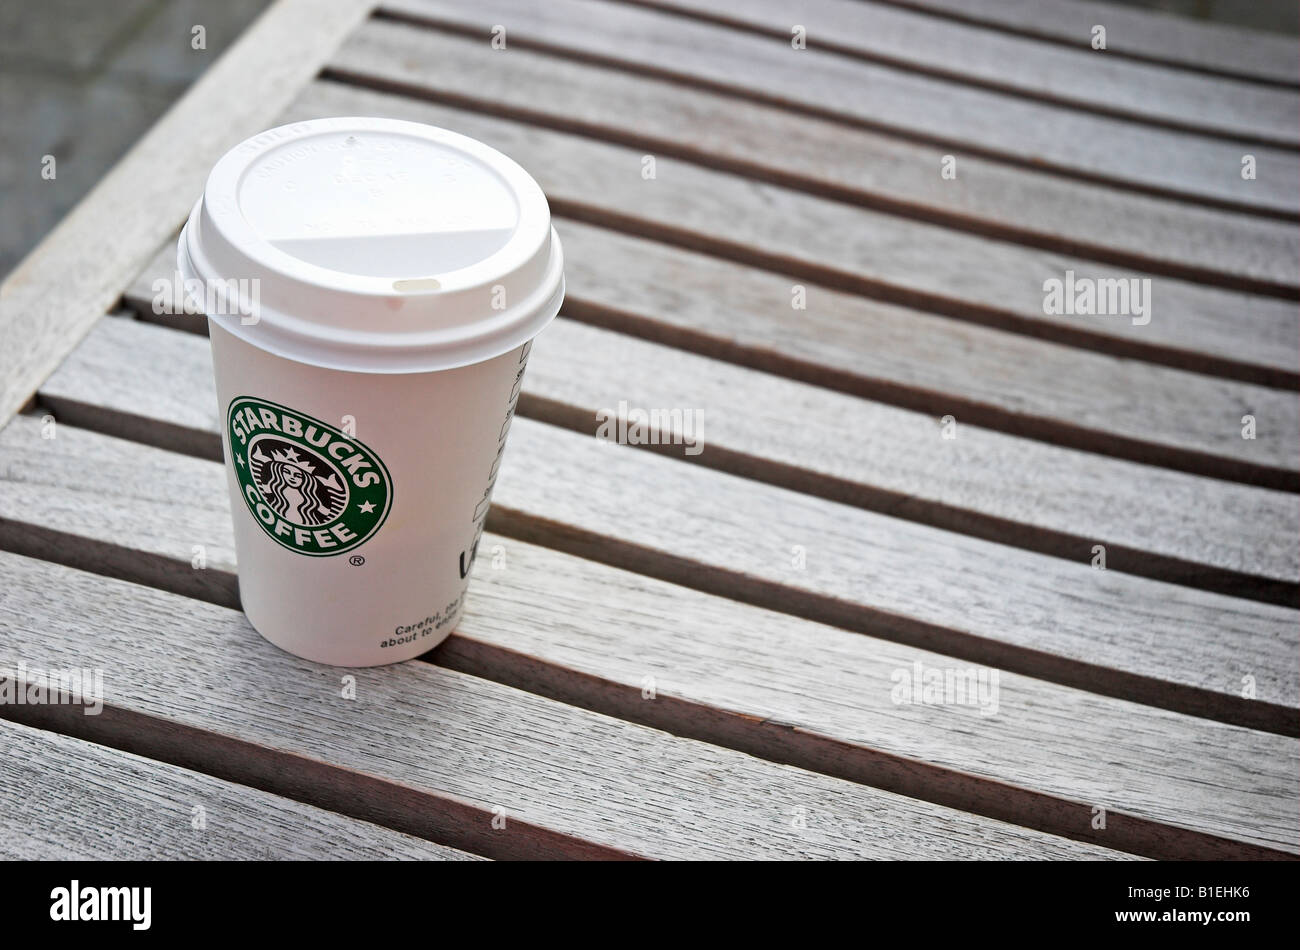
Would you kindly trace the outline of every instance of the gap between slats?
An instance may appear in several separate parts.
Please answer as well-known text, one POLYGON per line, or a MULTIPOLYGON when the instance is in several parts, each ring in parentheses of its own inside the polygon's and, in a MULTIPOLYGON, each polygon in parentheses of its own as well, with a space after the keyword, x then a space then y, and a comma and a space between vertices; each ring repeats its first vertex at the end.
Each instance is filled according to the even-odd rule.
POLYGON ((944 151, 775 109, 726 95, 592 65, 549 53, 515 48, 507 57, 466 36, 375 20, 364 25, 337 51, 328 67, 343 74, 405 82, 449 102, 454 97, 483 113, 507 108, 575 128, 656 143, 667 138, 678 150, 799 182, 809 189, 881 202, 883 207, 954 222, 957 228, 982 228, 1073 247, 1091 247, 1137 260, 1154 258, 1165 268, 1186 268, 1295 291, 1300 289, 1300 230, 1281 223, 1123 193, 966 156, 961 159, 961 175, 940 177, 944 151))
POLYGON ((449 796, 434 796, 324 762, 162 719, 106 702, 100 715, 86 716, 78 705, 0 705, 0 717, 23 725, 73 737, 246 786, 477 855, 498 860, 628 860, 637 856, 513 818, 509 836, 492 832, 493 812, 449 796))
POLYGON ((0 742, 6 751, 0 774, 7 801, 0 813, 0 857, 25 860, 474 860, 476 856, 394 831, 253 788, 69 736, 66 732, 19 725, 0 710, 0 742))
MULTIPOLYGON (((1285 388, 1300 388, 1300 373, 1286 361, 1225 354, 1221 348, 1178 338, 1148 341, 1131 332, 1094 330, 1060 318, 1043 318, 1041 296, 1032 313, 1026 308, 1029 300, 999 305, 1000 297, 954 293, 930 277, 897 280, 883 274, 864 274, 846 262, 823 263, 785 241, 769 240, 765 247, 719 228, 712 231, 668 219, 660 208, 647 213, 628 212, 578 193, 562 194, 552 190, 547 196, 553 213, 636 237, 641 237, 830 288, 1052 342, 1267 386, 1285 388)), ((426 98, 405 97, 327 80, 314 86, 316 98, 361 98, 352 107, 381 108, 380 99, 409 119, 444 108, 426 98)), ((1177 294, 1192 299, 1173 306, 1205 307, 1202 295, 1226 292, 1191 285, 1177 294)), ((1265 311, 1264 324, 1280 319, 1281 302, 1263 296, 1257 305, 1265 311)), ((599 150, 623 148, 610 143, 580 138, 581 147, 599 150)), ((289 114, 297 119, 319 112, 319 106, 306 108, 299 103, 289 114)), ((965 253, 978 253, 968 237, 957 233, 965 253)), ((704 177, 722 174, 693 164, 686 167, 704 177)), ((814 202, 822 200, 791 191, 785 197, 814 202)), ((447 119, 435 114, 424 119, 446 125, 447 119)), ((838 216, 839 209, 825 208, 822 212, 838 216)), ((906 227, 930 228, 934 225, 910 224, 906 227)), ((668 200, 682 200, 686 191, 668 200)), ((1091 262, 1081 261, 1078 265, 1086 269, 1091 262)))
MULTIPOLYGON (((1075 50, 1090 50, 1089 35, 1081 33, 1070 39, 1050 26, 1037 25, 1030 20, 1019 24, 983 17, 962 7, 960 1, 936 3, 931 0, 870 0, 875 3, 976 27, 993 32, 1022 37, 1075 50)), ((1175 56, 1168 53, 1152 52, 1122 46, 1107 48, 1107 55, 1200 75, 1227 78, 1254 83, 1264 87, 1292 90, 1300 89, 1300 77, 1288 79, 1265 75, 1261 72, 1206 64, 1203 60, 1175 56)), ((1180 30, 1186 25, 1198 30, 1202 24, 1185 22, 1172 13, 1153 11, 1152 18, 1163 20, 1158 29, 1180 30)), ((1129 15, 1146 16, 1143 10, 1128 10, 1129 15)), ((1112 5, 1102 0, 1105 7, 1112 5)), ((1205 24, 1213 30, 1214 24, 1205 24)))
MULTIPOLYGON (((1275 449, 1248 458, 1246 444, 1238 438, 1237 415, 1245 411, 1269 422, 1264 439, 1275 441, 1291 431, 1284 394, 1090 353, 867 301, 813 287, 818 306, 799 316, 774 301, 786 293, 783 277, 575 222, 557 221, 570 263, 565 314, 575 321, 723 362, 939 418, 949 414, 984 428, 1129 461, 1285 491, 1300 491, 1300 473, 1275 449), (734 286, 746 295, 713 308, 696 305, 713 284, 734 286), (1222 412, 1234 438, 1216 441, 1215 426, 1205 421, 1222 412), (947 347, 918 348, 910 337, 952 337, 947 347), (810 335, 831 341, 810 351, 785 341, 810 335), (1117 393, 1129 393, 1117 416, 1098 412, 1117 393), (1071 376, 1093 380, 1082 392, 1071 386, 1071 376), (974 361, 969 353, 990 353, 974 361)), ((170 298, 155 303, 156 282, 174 270, 170 242, 127 290, 123 303, 145 321, 203 335, 208 331, 204 320, 171 313, 170 298)))
MULTIPOLYGON (((330 679, 340 671, 293 658, 260 639, 240 613, 41 562, 0 555, 12 575, 4 640, 12 651, 59 666, 82 663, 106 670, 117 690, 108 706, 130 722, 83 716, 70 707, 12 707, 15 715, 58 717, 71 731, 98 728, 97 739, 126 742, 198 769, 230 769, 245 785, 263 784, 344 812, 359 805, 366 820, 436 838, 447 838, 499 857, 829 857, 1020 856, 1041 849, 1044 855, 1122 857, 1120 853, 760 759, 604 716, 424 662, 348 671, 356 679, 356 699, 340 698, 330 679), (822 819, 804 829, 791 826, 785 813, 799 804, 822 819), (176 615, 188 619, 189 649, 169 649, 176 615), (300 709, 297 730, 283 731, 280 707, 300 709), (179 681, 208 699, 195 705, 171 685, 179 681), (54 586, 64 591, 70 614, 46 594, 54 586), (247 661, 226 668, 232 644, 247 661), (509 812, 505 827, 491 820, 509 812)), ((1277 853, 1248 830, 1232 842, 1202 834, 1197 854, 1277 853)))
POLYGON ((670 139, 629 133, 614 128, 506 105, 500 102, 436 90, 429 87, 366 75, 341 66, 326 66, 318 79, 436 102, 668 156, 810 194, 901 217, 1019 244, 1192 282, 1290 300, 1300 300, 1300 287, 1117 249, 1064 235, 1057 235, 951 211, 939 205, 924 205, 904 200, 891 193, 859 190, 789 172, 762 162, 758 155, 751 160, 736 159, 685 146, 670 139))
MULTIPOLYGON (((849 127, 859 128, 922 144, 950 149, 1017 167, 1053 174, 1068 179, 1099 184, 1130 192, 1293 223, 1300 219, 1295 211, 1243 202, 1224 197, 1201 194, 1177 187, 1122 179, 1110 174, 1038 159, 1021 157, 1011 152, 871 120, 807 102, 794 103, 780 96, 696 75, 688 75, 671 68, 628 61, 616 56, 514 34, 509 41, 520 48, 533 49, 588 63, 725 94, 785 110, 798 115, 814 116, 849 127)), ((435 15, 380 6, 373 14, 374 19, 406 24, 410 26, 482 38, 479 33, 467 25, 440 18, 435 15)))
MULTIPOLYGON (((1094 805, 846 741, 798 726, 662 694, 646 704, 639 686, 588 674, 455 632, 445 643, 419 660, 601 714, 794 767, 1039 831, 1157 859, 1296 860, 1294 854, 1108 808, 1106 829, 1093 829, 1094 805)), ((630 855, 530 824, 523 827, 524 842, 505 842, 480 830, 492 815, 475 806, 438 796, 438 816, 414 819, 413 814, 430 811, 427 797, 411 789, 409 803, 394 802, 393 791, 402 787, 318 761, 106 704, 102 716, 86 717, 74 706, 0 706, 0 715, 25 724, 70 735, 291 798, 443 844, 497 859, 573 857, 626 857, 630 855)), ((213 567, 200 572, 180 561, 46 530, 23 537, 0 519, 0 548, 123 581, 145 584, 238 611, 236 575, 213 567), (220 574, 216 582, 185 583, 185 574, 220 574)))
MULTIPOLYGON (((496 499, 488 516, 488 529, 504 535, 692 589, 868 635, 1104 695, 1287 736, 1300 736, 1300 723, 1290 707, 1097 664, 888 612, 828 593, 780 583, 769 578, 742 573, 520 510, 496 499)), ((69 566, 102 573, 99 557, 114 550, 22 522, 0 521, 0 545, 30 556, 43 550, 61 555, 69 566)), ((121 579, 180 582, 176 592, 198 597, 231 597, 234 576, 212 589, 212 581, 185 579, 168 560, 149 557, 140 572, 121 579)), ((220 464, 220 440, 212 433, 202 458, 220 464)), ((114 421, 123 415, 108 411, 100 417, 107 435, 122 436, 114 421)))
POLYGON ((576 321, 700 355, 858 397, 940 417, 950 414, 979 426, 1066 447, 1211 478, 1291 492, 1300 492, 1300 473, 1195 450, 1137 439, 1123 434, 1072 424, 1063 418, 1010 410, 971 398, 883 378, 872 378, 781 352, 774 347, 747 346, 735 341, 665 323, 635 312, 618 310, 573 294, 564 301, 565 316, 576 321))
MULTIPOLYGON (((965 509, 881 490, 843 478, 713 445, 707 451, 689 458, 689 462, 750 479, 963 534, 1074 561, 1093 546, 1095 539, 1026 525, 965 509)), ((1107 568, 1203 590, 1289 607, 1300 607, 1300 588, 1295 583, 1220 568, 1109 542, 1105 545, 1107 568)), ((516 411, 522 416, 566 428, 584 435, 594 435, 598 424, 585 408, 525 393, 521 394, 516 411)), ((681 448, 665 438, 661 443, 635 446, 667 457, 682 459, 681 448)))
MULTIPOLYGON (((982 76, 882 50, 871 50, 838 40, 835 35, 822 35, 812 40, 816 47, 841 56, 979 89, 1126 122, 1141 127, 1154 127, 1208 136, 1249 147, 1260 146, 1296 150, 1300 144, 1286 138, 1232 131, 1224 128, 1120 107, 1104 101, 1092 101, 1036 89, 1024 83, 982 76)), ((600 0, 627 4, 717 25, 755 35, 787 41, 791 39, 790 28, 781 25, 766 26, 733 8, 715 11, 667 0, 600 0)))
MULTIPOLYGON (((904 494, 871 484, 870 480, 838 476, 813 464, 797 465, 713 442, 707 452, 685 457, 674 444, 647 444, 636 447, 732 474, 916 522, 1077 562, 1096 542, 1105 542, 1108 568, 1154 579, 1288 607, 1300 606, 1300 589, 1294 581, 1184 558, 1118 542, 1101 529, 1094 537, 1003 517, 911 493, 904 494)), ((220 451, 215 439, 166 422, 135 418, 89 403, 43 390, 41 402, 66 422, 204 458, 215 458, 220 451)), ((596 434, 596 406, 564 401, 534 392, 531 385, 520 395, 518 414, 588 435, 596 434)), ((157 322, 201 337, 208 327, 205 320, 172 315, 156 315, 144 308, 142 299, 132 294, 127 299, 144 322, 157 322)))

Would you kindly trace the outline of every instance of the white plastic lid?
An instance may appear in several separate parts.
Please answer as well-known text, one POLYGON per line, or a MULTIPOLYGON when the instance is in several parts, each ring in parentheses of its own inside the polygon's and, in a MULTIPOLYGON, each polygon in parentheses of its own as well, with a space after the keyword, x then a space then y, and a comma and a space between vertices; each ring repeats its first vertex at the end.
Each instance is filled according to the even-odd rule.
POLYGON ((564 292, 562 252, 541 187, 516 162, 480 142, 440 128, 395 119, 347 117, 300 122, 266 131, 231 149, 215 166, 178 242, 178 267, 190 290, 200 286, 212 307, 200 306, 218 324, 249 343, 288 359, 338 369, 385 373, 423 372, 467 365, 508 352, 535 336, 557 314, 564 292))

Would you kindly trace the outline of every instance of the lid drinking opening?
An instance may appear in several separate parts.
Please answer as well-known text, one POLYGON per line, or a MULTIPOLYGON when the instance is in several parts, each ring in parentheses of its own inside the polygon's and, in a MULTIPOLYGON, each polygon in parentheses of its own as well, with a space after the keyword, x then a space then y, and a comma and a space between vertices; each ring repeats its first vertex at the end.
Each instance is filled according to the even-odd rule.
POLYGON ((232 149, 216 164, 181 238, 177 263, 184 278, 230 288, 241 309, 213 308, 208 318, 253 346, 303 363, 350 371, 391 373, 428 372, 464 366, 504 354, 532 338, 554 317, 564 296, 563 255, 543 192, 522 167, 488 145, 444 129, 391 118, 353 116, 299 121, 257 134, 232 149), (252 323, 237 315, 257 313, 252 323))
POLYGON ((245 219, 272 247, 309 264, 349 275, 399 279, 427 279, 477 264, 506 247, 518 228, 520 210, 510 185, 491 167, 460 150, 423 138, 386 131, 348 132, 336 131, 267 149, 245 168, 238 185, 238 203, 245 219))

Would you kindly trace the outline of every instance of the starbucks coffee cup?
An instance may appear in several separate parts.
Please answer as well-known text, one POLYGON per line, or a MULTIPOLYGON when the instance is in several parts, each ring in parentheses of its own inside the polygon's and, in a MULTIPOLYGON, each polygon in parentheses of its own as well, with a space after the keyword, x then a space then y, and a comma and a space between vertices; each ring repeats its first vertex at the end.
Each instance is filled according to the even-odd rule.
POLYGON ((208 316, 243 607, 253 626, 269 641, 298 656, 338 666, 371 666, 408 659, 435 647, 453 630, 464 608, 469 571, 483 527, 533 337, 555 317, 564 293, 561 248, 540 186, 514 161, 477 141, 432 126, 381 118, 331 118, 288 125, 262 133, 235 147, 216 164, 179 240, 177 257, 186 292, 208 316))

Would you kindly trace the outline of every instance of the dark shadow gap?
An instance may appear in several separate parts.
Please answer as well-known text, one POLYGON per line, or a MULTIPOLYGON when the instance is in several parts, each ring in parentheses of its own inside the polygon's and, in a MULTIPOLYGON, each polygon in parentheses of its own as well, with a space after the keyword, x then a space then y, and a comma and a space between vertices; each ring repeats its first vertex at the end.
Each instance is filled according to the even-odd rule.
MULTIPOLYGON (((882 52, 865 50, 835 41, 834 37, 819 36, 815 41, 818 48, 842 57, 946 82, 1086 114, 1124 122, 1139 128, 1157 128, 1202 136, 1245 147, 1266 147, 1293 151, 1300 150, 1300 144, 1284 139, 1232 131, 1169 117, 1138 112, 1098 102, 1067 98, 1045 91, 1041 92, 1023 85, 957 71, 882 52)), ((663 0, 605 0, 710 24, 757 36, 790 42, 790 32, 778 28, 766 28, 737 16, 679 7, 663 0)))
MULTIPOLYGON (((1203 590, 1289 607, 1300 607, 1300 584, 1249 574, 1120 545, 1100 537, 1091 538, 993 516, 935 501, 887 490, 710 444, 708 451, 686 458, 679 447, 666 439, 661 443, 632 446, 658 455, 913 522, 1080 563, 1088 562, 1093 544, 1105 544, 1108 569, 1203 590)), ((523 391, 516 408, 519 415, 594 437, 598 426, 594 411, 532 395, 523 391)))
MULTIPOLYGON (((1300 492, 1300 472, 1124 436, 1103 430, 1073 425, 1061 418, 1012 411, 960 396, 879 378, 874 378, 788 355, 771 348, 744 344, 674 326, 634 312, 618 311, 571 294, 564 301, 562 317, 687 352, 864 399, 938 416, 954 413, 971 424, 1012 435, 1125 460, 1171 469, 1194 475, 1289 492, 1300 492)), ((129 416, 122 422, 95 422, 95 416, 113 411, 42 395, 42 403, 55 411, 74 412, 78 425, 103 431, 101 425, 125 425, 131 439, 190 454, 203 455, 211 448, 188 449, 193 432, 161 422, 140 422, 129 416), (177 429, 165 437, 154 430, 177 429)), ((207 321, 190 316, 153 312, 129 297, 125 302, 141 321, 206 337, 207 321)))
MULTIPOLYGON (((1282 851, 1111 811, 1102 834, 1091 828, 1092 806, 835 739, 794 726, 666 696, 646 703, 637 687, 584 674, 455 633, 422 660, 581 708, 786 765, 1048 833, 1160 859, 1227 860, 1296 859, 1282 851)), ((76 706, 42 705, 0 706, 0 716, 245 785, 429 840, 496 859, 635 857, 626 853, 513 820, 510 837, 491 834, 491 813, 450 798, 421 792, 312 759, 108 704, 100 716, 88 717, 76 706)), ((110 559, 118 564, 110 575, 99 569, 91 572, 155 586, 132 576, 137 552, 118 548, 110 559)), ((8 534, 0 534, 0 547, 8 548, 8 534)), ((51 553, 68 552, 67 544, 51 553)))
MULTIPOLYGON (((872 2, 943 20, 950 20, 987 31, 1026 38, 1074 50, 1091 50, 1087 44, 1073 41, 1025 26, 997 23, 981 19, 977 14, 969 14, 956 10, 938 10, 913 0, 869 0, 872 2)), ((1106 55, 1198 75, 1235 80, 1288 91, 1300 91, 1300 79, 1288 81, 1239 72, 1226 68, 1195 64, 1182 60, 1177 60, 1139 51, 1107 48, 1106 55)))
MULTIPOLYGON (((988 639, 825 595, 738 573, 526 513, 496 503, 488 515, 487 528, 496 533, 717 596, 809 620, 1099 694, 1288 736, 1300 737, 1300 718, 1288 707, 1131 673, 988 639)), ((196 572, 187 562, 145 553, 136 564, 137 552, 11 519, 0 520, 0 548, 107 576, 145 584, 229 607, 232 575, 214 581, 209 575, 224 573, 208 569, 196 572)))
POLYGON ((280 796, 447 846, 498 860, 600 860, 636 858, 627 852, 590 842, 511 817, 509 835, 492 830, 493 812, 448 795, 425 792, 294 753, 276 750, 254 743, 107 703, 99 716, 85 716, 81 707, 68 705, 0 705, 0 716, 24 725, 70 736, 280 796))
POLYGON ((679 142, 486 100, 371 76, 336 67, 326 67, 318 80, 428 101, 672 157, 706 167, 781 186, 810 195, 927 224, 938 225, 1031 248, 1047 250, 1181 280, 1287 300, 1300 300, 1300 286, 1236 274, 1154 257, 963 214, 932 205, 917 204, 888 195, 860 190, 747 160, 718 155, 679 142))
MULTIPOLYGON (((1129 192, 1152 195, 1204 207, 1212 207, 1294 223, 1300 219, 1300 213, 1264 207, 1162 186, 1132 182, 1106 175, 1044 161, 1029 159, 969 142, 944 138, 847 115, 833 110, 667 69, 639 64, 563 45, 512 36, 511 43, 520 48, 534 49, 574 60, 665 80, 689 87, 701 88, 783 109, 798 115, 812 115, 847 126, 865 129, 905 140, 979 156, 1011 166, 1051 173, 1063 178, 1093 182, 1129 192)), ((423 15, 388 9, 378 9, 373 18, 478 38, 479 34, 469 27, 431 15, 423 15)))
POLYGON ((534 657, 467 637, 454 635, 425 657, 444 667, 499 682, 581 708, 641 724, 687 738, 719 745, 779 764, 790 765, 875 788, 1067 838, 1163 860, 1295 859, 1283 852, 1108 810, 1105 830, 1092 829, 1092 804, 1076 802, 826 736, 788 724, 659 694, 651 701, 644 700, 639 686, 615 682, 538 660, 534 657))

